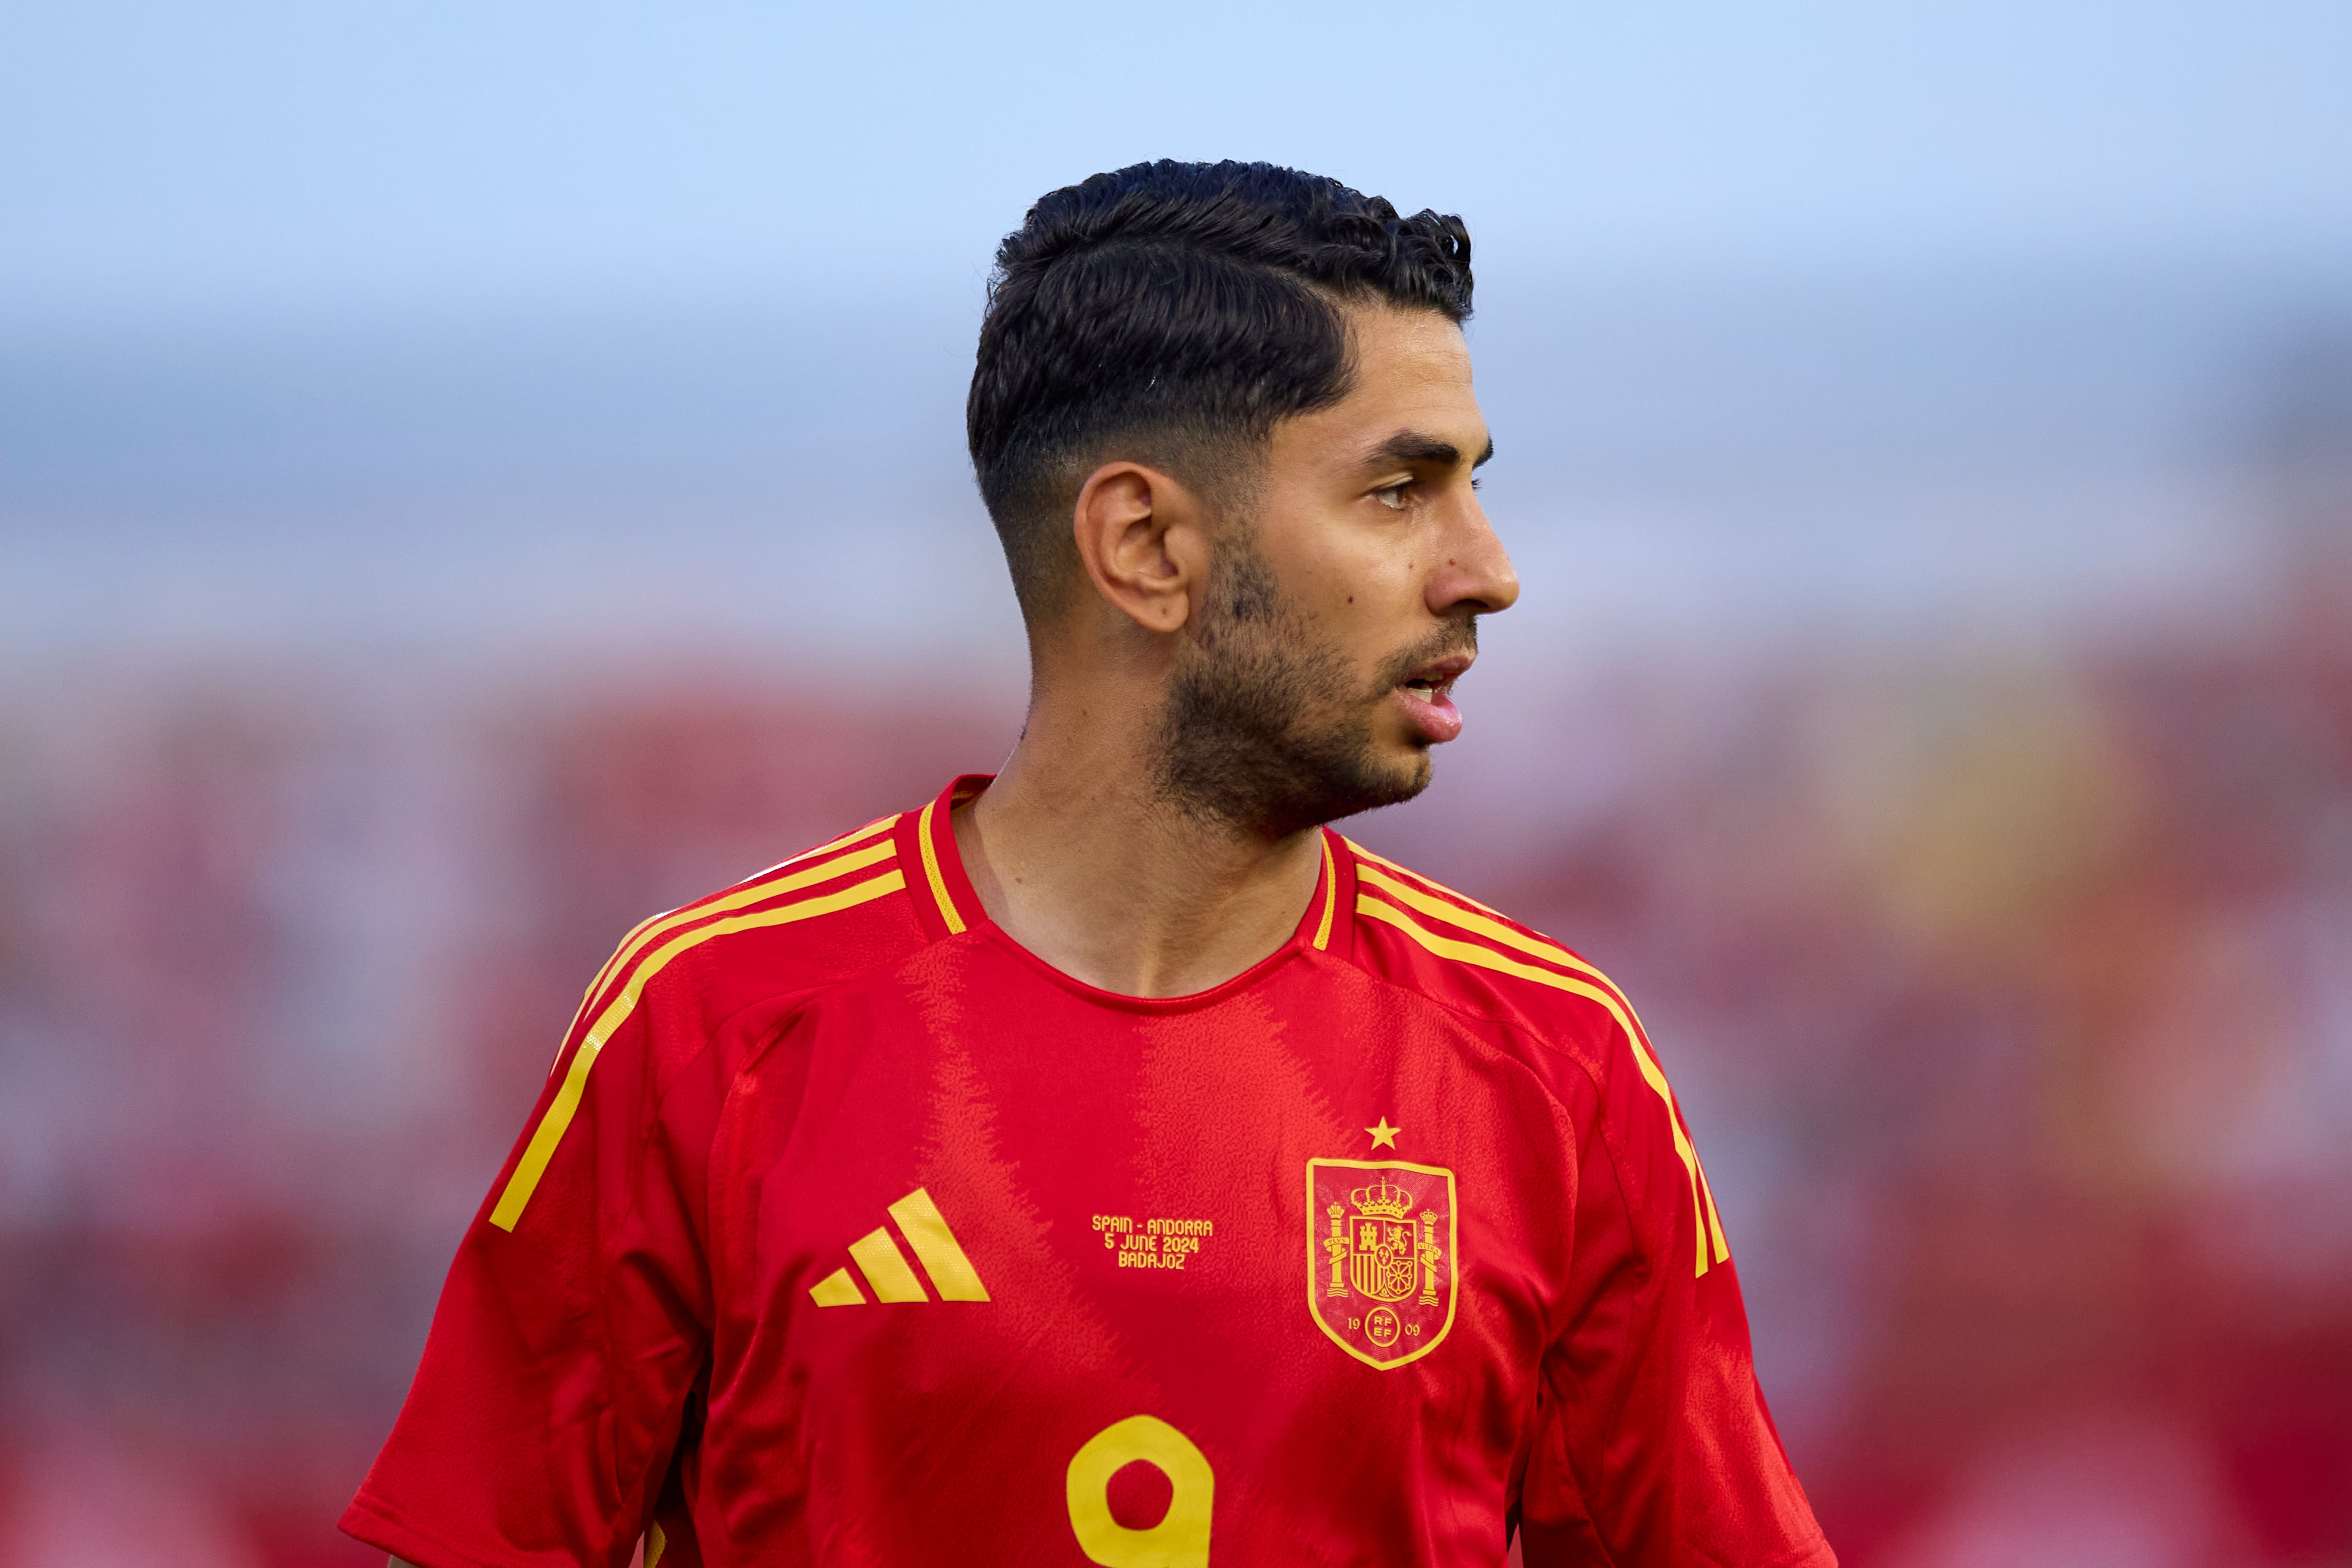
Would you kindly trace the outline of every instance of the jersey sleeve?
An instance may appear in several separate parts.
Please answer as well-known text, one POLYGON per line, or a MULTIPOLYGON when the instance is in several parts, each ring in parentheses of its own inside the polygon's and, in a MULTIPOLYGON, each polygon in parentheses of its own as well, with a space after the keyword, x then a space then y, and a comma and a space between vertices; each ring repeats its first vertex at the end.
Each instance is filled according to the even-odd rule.
POLYGON ((1770 1568, 1835 1563, 1780 1444, 1756 1378, 1738 1277, 1696 1155, 1647 1041, 1619 1037, 1611 1071, 1597 1076, 1598 1113, 1577 1117, 1580 1141, 1567 1322, 1543 1357, 1535 1434, 1518 1497, 1520 1543, 1525 1568, 1583 1565, 1770 1568))
POLYGON ((708 1284, 699 1242, 713 1100, 708 1051, 682 1065, 661 1050, 661 1008, 648 996, 597 1050, 583 1011, 513 1153, 467 1232, 447 1277, 412 1387, 392 1433, 341 1523, 350 1535, 427 1568, 554 1568, 626 1563, 655 1510, 707 1354, 708 1284))

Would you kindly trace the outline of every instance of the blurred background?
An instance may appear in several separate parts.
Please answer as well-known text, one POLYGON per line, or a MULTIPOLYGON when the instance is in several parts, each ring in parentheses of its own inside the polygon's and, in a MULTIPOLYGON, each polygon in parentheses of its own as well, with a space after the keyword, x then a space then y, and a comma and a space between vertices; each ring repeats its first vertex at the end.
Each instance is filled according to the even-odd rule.
POLYGON ((1466 216, 1477 243, 1480 392, 1500 445, 1486 497, 1527 582, 1462 697, 1470 725, 1425 799, 1352 831, 1580 947, 1641 1000, 1711 1163, 1779 1424, 1834 1544, 1858 1568, 2352 1564, 2352 14, 2333 4, 1288 5, 215 5, 98 0, 0 15, 0 1539, 42 1565, 319 1568, 373 1560, 331 1529, 404 1393, 449 1251, 524 1118, 580 986, 629 925, 1002 758, 1024 695, 1017 620, 962 455, 961 403, 992 244, 1044 190, 1147 156, 1268 158, 1466 216))

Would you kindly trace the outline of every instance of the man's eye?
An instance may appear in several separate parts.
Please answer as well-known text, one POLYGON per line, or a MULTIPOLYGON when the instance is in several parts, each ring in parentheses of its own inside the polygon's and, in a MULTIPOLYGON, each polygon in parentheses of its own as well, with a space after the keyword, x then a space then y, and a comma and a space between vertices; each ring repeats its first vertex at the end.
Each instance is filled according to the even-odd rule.
POLYGON ((1411 486, 1409 482, 1386 487, 1372 493, 1373 498, 1384 507, 1393 510, 1405 510, 1407 493, 1411 486))

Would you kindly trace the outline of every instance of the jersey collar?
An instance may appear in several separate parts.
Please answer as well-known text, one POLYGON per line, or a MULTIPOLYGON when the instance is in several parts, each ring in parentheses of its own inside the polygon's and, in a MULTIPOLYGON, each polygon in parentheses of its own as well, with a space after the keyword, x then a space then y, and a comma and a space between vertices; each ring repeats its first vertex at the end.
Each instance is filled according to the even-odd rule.
MULTIPOLYGON (((952 810, 986 789, 994 776, 971 773, 955 778, 927 807, 903 815, 898 829, 900 865, 906 869, 909 896, 928 936, 937 941, 990 924, 963 867, 950 820, 952 810)), ((1341 836, 1328 827, 1318 830, 1324 862, 1316 887, 1292 940, 1295 946, 1343 955, 1350 951, 1353 935, 1355 883, 1353 857, 1341 836)))
POLYGON ((956 778, 928 805, 901 818, 899 863, 906 869, 910 897, 928 936, 936 941, 987 924, 987 916, 961 863, 950 820, 952 810, 983 791, 994 776, 971 773, 956 778))

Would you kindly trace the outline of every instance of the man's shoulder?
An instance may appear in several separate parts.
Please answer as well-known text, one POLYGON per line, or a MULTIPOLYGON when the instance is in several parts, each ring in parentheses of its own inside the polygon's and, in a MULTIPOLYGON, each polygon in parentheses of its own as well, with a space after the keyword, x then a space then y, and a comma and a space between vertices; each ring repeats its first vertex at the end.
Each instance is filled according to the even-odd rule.
MULTIPOLYGON (((1696 1275, 1730 1257, 1718 1217, 1662 1064, 1631 1002, 1613 982, 1572 949, 1467 897, 1349 842, 1356 884, 1356 959, 1366 969, 1499 1030, 1519 1059, 1560 1092, 1580 1079, 1589 1082, 1601 1124, 1616 1129, 1612 1145, 1679 1170, 1663 1189, 1653 1184, 1628 1189, 1628 1204, 1648 1203, 1636 1193, 1689 1194, 1696 1275)), ((1678 1211, 1671 1205, 1651 1210, 1668 1225, 1678 1211)))
POLYGON ((772 865, 761 873, 643 922, 627 934, 590 988, 587 1011, 687 1010, 706 1027, 764 999, 812 992, 849 982, 922 946, 925 938, 902 893, 909 880, 902 862, 904 813, 893 812, 772 865))
POLYGON ((761 1016, 779 1017, 804 998, 896 961, 922 946, 924 938, 904 896, 902 814, 893 814, 792 857, 751 878, 638 924, 591 981, 553 1067, 540 1113, 487 1218, 491 1226, 511 1232, 539 1189, 575 1115, 585 1103, 620 1108, 625 1122, 646 1107, 660 1107, 709 1134, 719 1096, 740 1059, 722 1040, 749 1042, 761 1016), (678 1095, 672 1091, 691 1081, 712 1092, 678 1095), (734 1019, 751 1022, 749 1034, 725 1028, 734 1019))
POLYGON ((1452 1011, 1493 1022, 1605 1076, 1629 1051, 1642 1051, 1641 1026, 1630 1001, 1613 981, 1572 948, 1481 902, 1342 838, 1354 871, 1356 959, 1363 967, 1452 1011))

